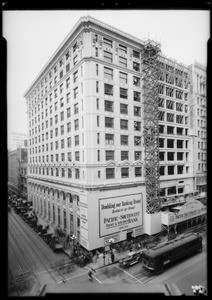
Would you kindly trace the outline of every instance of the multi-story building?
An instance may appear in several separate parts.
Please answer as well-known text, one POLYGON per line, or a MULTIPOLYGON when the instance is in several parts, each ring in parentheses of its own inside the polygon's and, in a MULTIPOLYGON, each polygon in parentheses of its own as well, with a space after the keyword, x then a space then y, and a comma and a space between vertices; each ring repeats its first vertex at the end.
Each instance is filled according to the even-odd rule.
POLYGON ((22 148, 27 147, 26 140, 27 142, 27 134, 15 132, 12 132, 11 137, 12 135, 12 141, 11 150, 15 150, 19 148, 22 148))
POLYGON ((193 157, 194 167, 195 185, 196 191, 200 194, 196 197, 205 203, 206 199, 206 170, 207 172, 206 163, 207 156, 206 151, 206 135, 207 137, 206 128, 206 71, 206 67, 197 62, 189 66, 191 74, 191 110, 192 114, 191 116, 191 120, 193 131, 193 144, 194 152, 193 150, 194 159, 193 157))
MULTIPOLYGON (((32 201, 40 221, 48 223, 52 229, 59 225, 67 234, 74 233, 82 247, 91 250, 104 246, 111 237, 117 242, 144 234, 154 234, 162 230, 163 221, 168 224, 159 210, 148 213, 151 206, 151 197, 147 198, 146 184, 154 184, 156 171, 152 169, 148 176, 145 161, 148 147, 143 132, 148 136, 147 119, 144 108, 146 99, 143 90, 143 70, 145 63, 142 58, 145 42, 90 17, 83 17, 78 22, 47 63, 24 94, 27 101, 28 129, 28 197, 32 201)), ((193 158, 189 124, 189 70, 185 66, 161 56, 157 66, 161 72, 159 84, 159 124, 158 128, 159 138, 155 153, 160 177, 160 195, 162 199, 160 207, 166 214, 170 206, 186 202, 193 193, 193 158)), ((151 133, 147 139, 151 139, 151 133)))
POLYGON ((8 152, 8 186, 9 190, 15 193, 20 197, 27 198, 27 148, 18 148, 17 150, 11 151, 8 152))

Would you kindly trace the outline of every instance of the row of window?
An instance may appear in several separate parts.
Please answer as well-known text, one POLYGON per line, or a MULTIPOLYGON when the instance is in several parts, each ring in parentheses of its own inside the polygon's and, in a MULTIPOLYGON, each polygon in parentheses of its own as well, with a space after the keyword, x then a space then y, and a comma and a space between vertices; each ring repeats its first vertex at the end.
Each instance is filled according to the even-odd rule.
POLYGON ((165 148, 166 145, 166 148, 184 148, 188 149, 188 147, 189 141, 187 140, 179 140, 171 139, 159 138, 159 147, 161 148, 165 148), (166 140, 166 144, 165 146, 165 142, 166 140))
POLYGON ((179 135, 183 135, 187 136, 188 134, 188 128, 180 127, 178 127, 166 125, 159 124, 159 133, 162 134, 179 135))
POLYGON ((168 153, 161 151, 159 153, 159 157, 160 161, 175 161, 173 160, 177 159, 177 161, 183 161, 185 159, 184 157, 186 154, 186 161, 188 161, 188 152, 184 153, 185 152, 166 152, 168 153))
MULTIPOLYGON (((30 163, 37 163, 37 162, 41 163, 41 158, 43 163, 53 162, 63 162, 67 161, 71 162, 72 160, 72 152, 67 152, 67 154, 63 153, 56 153, 54 156, 53 154, 44 156, 40 156, 34 160, 34 158, 30 157, 30 163)), ((105 153, 105 159, 106 161, 111 160, 115 160, 115 151, 113 150, 106 150, 105 153)), ((125 160, 129 160, 129 151, 125 150, 121 151, 120 152, 120 159, 121 161, 125 160)), ((141 160, 141 151, 134 151, 134 160, 141 160)), ((77 161, 81 160, 80 159, 80 153, 79 151, 75 151, 74 154, 74 159, 77 161)), ((100 159, 100 150, 97 150, 97 161, 102 161, 102 159, 100 159)), ((83 162, 84 160, 84 150, 83 152, 83 162)))
MULTIPOLYGON (((31 93, 29 97, 30 98, 32 98, 37 95, 44 93, 44 87, 46 88, 53 78, 54 75, 55 76, 59 73, 60 78, 62 78, 63 74, 61 72, 63 71, 65 64, 66 66, 66 72, 68 72, 70 68, 70 60, 72 55, 73 57, 73 66, 76 64, 78 59, 76 51, 77 49, 77 43, 75 43, 71 48, 67 50, 63 57, 61 57, 59 61, 55 63, 54 67, 50 70, 48 74, 36 87, 31 93)), ((54 77, 54 81, 56 80, 55 77, 54 77)))
POLYGON ((182 165, 171 165, 169 166, 160 166, 159 172, 160 176, 174 175, 187 174, 189 173, 189 168, 187 165, 186 167, 182 165))
POLYGON ((158 93, 162 95, 165 95, 169 97, 173 97, 177 99, 187 101, 188 99, 188 92, 185 92, 181 90, 177 89, 173 87, 168 87, 163 84, 159 84, 158 87, 158 93))
POLYGON ((183 124, 188 125, 189 117, 187 116, 177 114, 173 113, 169 113, 161 110, 159 110, 159 114, 158 115, 159 121, 163 121, 172 123, 183 124), (166 119, 165 117, 166 115, 166 119))
POLYGON ((188 81, 183 79, 182 77, 177 77, 176 74, 171 73, 161 72, 160 75, 159 80, 165 82, 169 84, 174 85, 178 87, 187 89, 188 87, 189 82, 188 81))
POLYGON ((206 120, 202 120, 198 119, 197 121, 198 127, 206 128, 206 120))
POLYGON ((174 110, 182 112, 188 113, 188 106, 189 105, 185 104, 171 100, 167 100, 165 101, 165 99, 160 97, 159 96, 158 105, 159 107, 164 108, 165 108, 165 104, 166 102, 166 109, 174 110))
MULTIPOLYGON (((43 175, 60 177, 65 178, 69 178, 80 179, 80 171, 77 167, 73 170, 69 168, 67 170, 63 168, 59 169, 59 168, 52 169, 54 168, 46 168, 36 167, 34 168, 30 168, 30 173, 33 174, 43 175)), ((106 176, 106 179, 114 179, 115 177, 115 168, 106 168, 105 172, 106 176)), ((121 178, 129 178, 129 167, 124 167, 120 169, 121 173, 121 178)), ((137 177, 141 177, 142 175, 142 168, 140 167, 135 167, 134 170, 134 176, 137 177)), ((98 171, 98 178, 101 178, 101 171, 98 171)), ((84 170, 83 172, 83 179, 84 177, 84 170)))

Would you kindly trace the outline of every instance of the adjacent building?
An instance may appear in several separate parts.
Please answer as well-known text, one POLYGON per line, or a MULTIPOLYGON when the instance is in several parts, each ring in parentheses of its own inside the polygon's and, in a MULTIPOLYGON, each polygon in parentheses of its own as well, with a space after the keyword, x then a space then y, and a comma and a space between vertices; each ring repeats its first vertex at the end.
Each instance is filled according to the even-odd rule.
POLYGON ((193 149, 194 147, 193 155, 193 159, 195 182, 195 187, 198 194, 197 198, 206 203, 206 178, 207 166, 206 159, 207 161, 206 144, 206 139, 207 135, 206 130, 206 113, 207 109, 206 96, 206 67, 197 62, 188 67, 190 68, 191 74, 191 123, 193 130, 193 149))
POLYGON ((23 148, 27 147, 27 136, 28 138, 27 134, 18 132, 12 132, 11 137, 12 135, 12 141, 11 150, 15 150, 19 148, 23 148))
POLYGON ((171 219, 169 215, 170 207, 182 205, 193 199, 196 184, 193 167, 193 133, 190 121, 190 96, 190 70, 185 66, 160 54, 154 66, 151 51, 160 53, 160 46, 150 41, 143 41, 90 17, 82 17, 46 64, 25 93, 27 104, 28 126, 28 200, 33 201, 33 205, 40 221, 49 224, 51 229, 59 225, 67 234, 74 234, 81 246, 89 251, 107 245, 110 238, 116 242, 145 234, 151 235, 160 232, 164 226, 168 226, 171 219), (154 78, 154 69, 160 70, 160 80, 154 88, 157 93, 158 105, 154 108, 152 90, 147 86, 152 84, 148 70, 154 78), (146 49, 150 55, 149 62, 144 59, 146 49), (147 156, 151 158, 155 163, 147 165, 147 156), (157 196, 159 205, 154 209, 157 196))
POLYGON ((27 148, 18 148, 17 150, 11 151, 8 152, 8 185, 9 191, 10 191, 18 195, 18 196, 26 199, 27 197, 27 148))

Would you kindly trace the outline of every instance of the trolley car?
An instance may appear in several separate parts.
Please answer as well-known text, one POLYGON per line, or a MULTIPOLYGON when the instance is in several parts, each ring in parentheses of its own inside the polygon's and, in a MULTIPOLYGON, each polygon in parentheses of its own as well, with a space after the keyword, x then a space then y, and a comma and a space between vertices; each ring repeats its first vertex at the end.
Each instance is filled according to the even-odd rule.
POLYGON ((202 237, 196 233, 192 233, 187 235, 157 246, 149 250, 143 250, 142 254, 143 266, 147 269, 153 273, 158 273, 163 271, 165 267, 178 260, 186 256, 201 252, 202 250, 202 237))

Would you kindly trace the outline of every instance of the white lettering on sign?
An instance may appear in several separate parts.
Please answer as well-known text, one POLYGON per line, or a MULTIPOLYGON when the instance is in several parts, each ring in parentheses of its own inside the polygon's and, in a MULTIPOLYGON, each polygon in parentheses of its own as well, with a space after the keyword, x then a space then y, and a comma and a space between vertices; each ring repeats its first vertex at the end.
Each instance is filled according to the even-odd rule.
POLYGON ((124 229, 124 230, 142 225, 143 220, 142 213, 142 205, 141 194, 134 194, 130 195, 120 196, 112 198, 107 198, 99 199, 99 213, 100 233, 100 237, 117 232, 119 232, 124 229))

